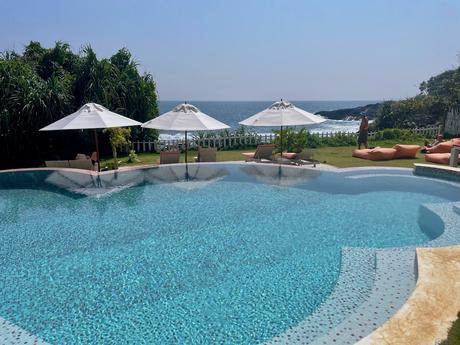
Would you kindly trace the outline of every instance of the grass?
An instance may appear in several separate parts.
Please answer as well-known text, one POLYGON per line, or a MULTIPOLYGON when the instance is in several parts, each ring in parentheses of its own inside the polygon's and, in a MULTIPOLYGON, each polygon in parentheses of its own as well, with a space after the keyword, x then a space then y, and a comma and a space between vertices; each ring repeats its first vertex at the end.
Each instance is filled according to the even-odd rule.
MULTIPOLYGON (((399 167, 412 168, 414 163, 421 163, 425 162, 423 154, 418 153, 416 159, 401 159, 385 161, 373 161, 356 158, 351 156, 351 152, 356 147, 347 146, 343 147, 323 147, 316 149, 314 158, 323 163, 329 164, 341 168, 351 167, 372 166, 399 167)), ((129 164, 127 156, 119 157, 120 166, 144 165, 157 164, 159 157, 159 153, 138 153, 139 162, 129 164)), ((217 161, 239 161, 243 160, 242 152, 252 152, 256 148, 244 148, 246 149, 219 151, 217 153, 217 161)), ((370 141, 369 146, 391 147, 399 142, 391 139, 386 141, 370 141)), ((111 158, 101 159, 101 167, 111 166, 112 162, 111 158)), ((188 162, 194 162, 193 158, 197 155, 197 151, 188 151, 188 162)), ((423 145, 423 140, 418 141, 404 142, 404 144, 414 144, 423 145)), ((181 163, 185 161, 184 152, 180 157, 181 163)))
POLYGON ((457 316, 458 316, 458 318, 453 324, 450 330, 449 331, 447 340, 443 341, 440 345, 460 345, 460 311, 457 316))

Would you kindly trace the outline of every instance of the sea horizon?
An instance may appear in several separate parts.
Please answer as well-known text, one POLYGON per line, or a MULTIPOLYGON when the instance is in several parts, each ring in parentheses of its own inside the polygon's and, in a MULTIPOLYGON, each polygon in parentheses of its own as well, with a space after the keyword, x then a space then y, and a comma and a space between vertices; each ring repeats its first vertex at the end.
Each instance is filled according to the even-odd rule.
MULTIPOLYGON (((274 101, 200 101, 196 100, 187 102, 196 106, 203 112, 230 126, 232 132, 241 126, 239 122, 250 116, 251 116, 271 105, 274 101)), ((314 113, 321 111, 328 111, 340 109, 351 108, 379 102, 374 100, 334 100, 326 101, 322 100, 302 101, 289 101, 304 110, 314 113)), ((359 121, 334 120, 328 119, 320 124, 305 126, 308 130, 314 133, 337 132, 356 132, 358 129, 359 121)), ((170 111, 176 105, 185 102, 176 100, 160 100, 158 103, 160 114, 170 111)), ((182 139, 185 133, 177 132, 162 132, 160 134, 160 139, 164 140, 173 139, 182 139)), ((259 134, 272 133, 275 128, 263 127, 252 127, 250 128, 259 134)))

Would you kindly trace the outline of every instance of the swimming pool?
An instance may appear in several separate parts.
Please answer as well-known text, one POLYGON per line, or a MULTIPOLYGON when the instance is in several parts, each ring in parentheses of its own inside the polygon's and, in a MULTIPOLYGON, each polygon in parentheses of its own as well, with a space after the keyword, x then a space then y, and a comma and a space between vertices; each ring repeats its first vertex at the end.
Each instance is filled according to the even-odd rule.
MULTIPOLYGON (((460 185, 413 176, 409 170, 396 169, 332 172, 258 164, 191 164, 187 170, 181 165, 104 174, 99 177, 84 173, 56 171, 27 171, 0 174, 0 316, 50 343, 87 344, 132 344, 201 343, 255 344, 267 341, 293 327, 313 313, 329 298, 339 277, 343 247, 386 248, 423 245, 443 235, 443 223, 436 214, 425 210, 424 204, 440 204, 460 201, 460 185)), ((363 293, 371 288, 373 282, 363 282, 363 293)))

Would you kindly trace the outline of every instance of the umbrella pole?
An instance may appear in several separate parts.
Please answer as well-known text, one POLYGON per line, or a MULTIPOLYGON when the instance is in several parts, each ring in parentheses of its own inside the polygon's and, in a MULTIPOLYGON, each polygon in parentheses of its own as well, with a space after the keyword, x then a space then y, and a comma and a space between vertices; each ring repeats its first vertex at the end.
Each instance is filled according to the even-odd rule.
POLYGON ((96 146, 97 158, 98 168, 98 172, 100 172, 100 156, 99 147, 97 131, 98 130, 94 129, 95 142, 96 146))
POLYGON ((187 160, 188 151, 187 136, 187 131, 185 131, 185 164, 187 164, 188 158, 187 160))
POLYGON ((280 133, 280 152, 281 150, 280 155, 280 164, 282 163, 283 153, 283 126, 281 126, 280 133))

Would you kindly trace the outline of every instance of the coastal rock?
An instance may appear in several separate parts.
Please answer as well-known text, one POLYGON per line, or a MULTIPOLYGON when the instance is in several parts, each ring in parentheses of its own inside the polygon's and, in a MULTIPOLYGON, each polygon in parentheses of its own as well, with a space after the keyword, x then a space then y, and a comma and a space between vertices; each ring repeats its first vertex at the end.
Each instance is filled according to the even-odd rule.
POLYGON ((349 108, 341 109, 330 111, 322 111, 315 113, 317 114, 333 120, 359 120, 361 115, 366 114, 370 119, 375 118, 377 111, 381 104, 382 103, 373 103, 375 104, 370 104, 353 108, 349 108))

